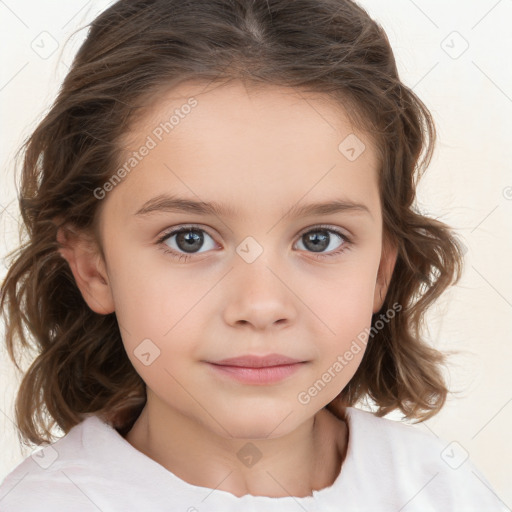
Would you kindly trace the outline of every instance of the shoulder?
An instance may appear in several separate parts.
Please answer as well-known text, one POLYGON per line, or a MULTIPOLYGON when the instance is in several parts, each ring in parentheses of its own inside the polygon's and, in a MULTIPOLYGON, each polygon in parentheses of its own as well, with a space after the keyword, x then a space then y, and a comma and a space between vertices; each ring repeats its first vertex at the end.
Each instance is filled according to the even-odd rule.
POLYGON ((431 467, 436 468, 448 466, 453 467, 459 462, 463 452, 462 446, 455 442, 450 443, 439 437, 425 426, 413 425, 396 420, 377 416, 371 412, 350 407, 346 409, 349 417, 349 425, 352 426, 353 439, 359 443, 365 442, 366 446, 370 446, 375 457, 385 455, 390 462, 409 461, 408 469, 431 467), (456 461, 450 460, 456 457, 456 461))
POLYGON ((80 475, 90 474, 90 462, 87 458, 84 446, 84 427, 98 421, 96 418, 90 417, 71 429, 67 434, 53 443, 37 449, 14 468, 3 480, 0 484, 0 509, 4 512, 17 511, 47 511, 64 510, 63 505, 67 511, 97 511, 97 507, 83 491, 80 484, 80 475))
POLYGON ((411 425, 387 418, 379 417, 370 412, 348 407, 346 408, 349 424, 349 445, 350 455, 353 460, 349 461, 350 467, 355 468, 361 478, 373 478, 381 488, 381 492, 389 496, 389 500, 405 512, 435 506, 441 507, 445 510, 470 511, 484 510, 500 512, 508 510, 487 480, 471 461, 469 451, 459 441, 447 441, 426 430, 420 430, 420 426, 411 425), (350 463, 360 457, 357 464, 350 463))
MULTIPOLYGON (((424 453, 431 456, 435 450, 444 446, 444 442, 434 434, 429 431, 421 430, 419 426, 409 424, 396 420, 377 416, 372 412, 354 408, 348 406, 347 411, 351 427, 353 425, 353 433, 360 438, 365 438, 373 443, 374 449, 392 453, 394 456, 399 457, 406 453, 424 453)), ((434 458, 437 464, 437 458, 434 458)))
POLYGON ((379 466, 385 466, 388 472, 390 471, 406 479, 417 477, 427 474, 434 474, 440 470, 449 467, 443 457, 443 453, 448 444, 432 433, 422 430, 417 426, 410 425, 399 421, 377 416, 371 412, 353 408, 347 408, 347 413, 349 417, 349 436, 353 444, 353 448, 366 455, 366 459, 374 460, 379 466))

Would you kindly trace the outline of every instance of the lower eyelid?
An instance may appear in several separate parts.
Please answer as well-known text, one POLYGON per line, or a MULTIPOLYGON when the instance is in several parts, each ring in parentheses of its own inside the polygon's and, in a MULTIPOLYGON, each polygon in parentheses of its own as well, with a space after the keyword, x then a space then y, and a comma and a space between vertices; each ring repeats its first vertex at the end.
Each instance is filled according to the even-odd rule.
MULTIPOLYGON (((201 228, 195 227, 191 227, 187 226, 184 228, 180 228, 172 230, 169 232, 164 234, 157 239, 157 245, 163 245, 169 249, 167 250, 176 252, 175 250, 167 246, 165 242, 175 236, 183 232, 190 230, 198 231, 202 232, 212 239, 213 242, 218 245, 216 241, 214 236, 213 236, 207 231, 201 228)), ((198 254, 202 254, 202 252, 198 253, 190 253, 190 255, 198 254)), ((185 253, 178 253, 181 254, 187 254, 185 253)))
MULTIPOLYGON (((192 257, 196 255, 206 254, 210 250, 196 253, 182 253, 171 248, 165 244, 166 241, 181 232, 189 230, 196 230, 207 234, 216 244, 215 237, 206 230, 197 226, 189 225, 191 226, 185 225, 185 226, 171 230, 171 231, 163 234, 157 241, 157 245, 162 245, 164 252, 177 254, 177 257, 185 255, 192 257)), ((321 257, 327 257, 332 255, 336 255, 344 251, 351 242, 348 236, 334 228, 326 226, 313 226, 313 227, 301 232, 298 236, 298 240, 307 233, 311 232, 324 230, 335 235, 342 239, 343 243, 341 247, 332 251, 323 253, 316 253, 321 257)), ((315 254, 313 251, 309 254, 315 254)))

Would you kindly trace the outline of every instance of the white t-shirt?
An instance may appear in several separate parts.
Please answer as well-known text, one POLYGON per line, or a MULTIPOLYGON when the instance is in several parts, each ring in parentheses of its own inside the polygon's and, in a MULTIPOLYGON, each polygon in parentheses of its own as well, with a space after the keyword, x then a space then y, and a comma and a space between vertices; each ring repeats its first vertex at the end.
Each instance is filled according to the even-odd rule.
POLYGON ((0 512, 95 512, 158 511, 203 512, 210 511, 317 512, 511 512, 496 494, 487 480, 474 466, 462 447, 455 442, 449 443, 409 425, 375 415, 359 409, 347 407, 349 438, 346 456, 339 475, 331 486, 315 491, 308 497, 271 497, 247 495, 238 497, 228 492, 193 485, 183 480, 135 448, 112 427, 95 416, 89 416, 54 443, 37 450, 23 461, 0 484, 0 512))

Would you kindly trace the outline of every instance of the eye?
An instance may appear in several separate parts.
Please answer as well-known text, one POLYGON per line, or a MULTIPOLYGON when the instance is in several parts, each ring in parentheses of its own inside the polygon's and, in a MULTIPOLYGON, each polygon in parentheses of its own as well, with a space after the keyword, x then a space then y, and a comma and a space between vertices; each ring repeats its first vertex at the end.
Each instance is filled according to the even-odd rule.
POLYGON ((318 226, 312 229, 310 229, 301 235, 299 240, 306 249, 312 249, 313 253, 317 253, 315 257, 320 259, 324 258, 337 256, 349 248, 351 243, 348 237, 338 230, 328 226, 318 226), (322 253, 325 249, 331 249, 324 254, 322 253), (341 239, 342 244, 338 245, 341 239), (330 235, 334 233, 334 237, 330 235))
MULTIPOLYGON (((179 261, 187 261, 195 254, 199 254, 215 248, 216 245, 211 236, 203 229, 193 225, 189 225, 175 229, 165 234, 157 240, 157 245, 161 246, 164 252, 179 261), (207 243, 204 251, 198 251, 202 248, 204 249, 205 236, 212 241, 209 248, 207 243)), ((330 226, 317 226, 299 235, 299 242, 304 246, 306 251, 316 253, 315 258, 320 259, 336 256, 349 249, 351 245, 349 238, 340 231, 330 226)))
MULTIPOLYGON (((205 238, 204 233, 213 242, 213 238, 204 230, 194 226, 187 226, 172 231, 162 236, 157 242, 157 243, 163 247, 164 253, 168 253, 172 256, 181 260, 187 260, 191 257, 190 255, 198 253, 198 250, 203 246, 205 238), (167 240, 169 240, 171 244, 166 244, 167 240), (185 254, 181 253, 182 250, 185 254)), ((212 247, 205 249, 207 250, 215 248, 215 242, 212 247)))

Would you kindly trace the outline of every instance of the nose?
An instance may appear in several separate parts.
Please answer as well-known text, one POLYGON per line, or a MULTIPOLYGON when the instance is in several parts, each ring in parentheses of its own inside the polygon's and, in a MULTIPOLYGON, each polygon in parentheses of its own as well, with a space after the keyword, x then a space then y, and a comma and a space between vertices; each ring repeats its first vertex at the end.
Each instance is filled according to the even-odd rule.
POLYGON ((297 300, 288 281, 286 273, 281 270, 267 259, 260 256, 256 261, 249 263, 242 260, 236 262, 235 267, 229 276, 227 301, 224 313, 225 322, 234 327, 241 326, 250 326, 254 329, 261 330, 276 328, 284 328, 294 322, 297 316, 297 300))

